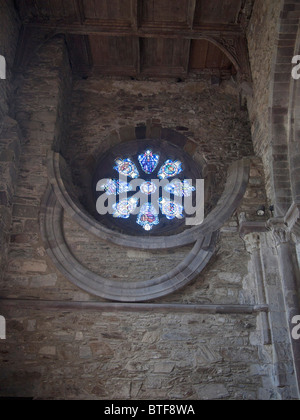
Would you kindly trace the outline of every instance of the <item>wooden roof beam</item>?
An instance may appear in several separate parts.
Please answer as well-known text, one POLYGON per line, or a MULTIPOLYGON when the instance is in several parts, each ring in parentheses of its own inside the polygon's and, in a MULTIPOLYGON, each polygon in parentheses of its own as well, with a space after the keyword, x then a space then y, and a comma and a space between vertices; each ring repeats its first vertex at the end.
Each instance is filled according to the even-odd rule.
POLYGON ((204 25, 195 29, 177 28, 171 28, 169 29, 165 26, 158 26, 149 28, 137 27, 128 28, 120 24, 114 24, 114 25, 102 23, 97 25, 87 24, 75 24, 51 22, 31 22, 25 25, 30 28, 55 31, 58 33, 70 34, 89 35, 118 36, 132 36, 154 38, 175 38, 196 39, 200 39, 206 36, 222 36, 226 35, 235 36, 239 36, 243 35, 243 32, 239 26, 234 24, 230 25, 204 25))

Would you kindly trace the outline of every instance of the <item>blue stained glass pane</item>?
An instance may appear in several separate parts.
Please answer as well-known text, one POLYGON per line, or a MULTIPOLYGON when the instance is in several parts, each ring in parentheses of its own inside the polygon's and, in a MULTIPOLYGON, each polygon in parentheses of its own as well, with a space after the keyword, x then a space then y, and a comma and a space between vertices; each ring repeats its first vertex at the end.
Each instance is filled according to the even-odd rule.
POLYGON ((176 218, 180 219, 184 218, 183 211, 184 210, 182 205, 178 204, 171 200, 167 200, 163 198, 162 197, 159 201, 160 208, 163 215, 164 215, 168 218, 166 219, 172 220, 176 218))
POLYGON ((134 179, 138 178, 139 177, 139 173, 135 164, 129 159, 118 159, 115 161, 117 166, 116 166, 113 168, 119 172, 119 174, 130 177, 134 179))
POLYGON ((154 227, 152 226, 158 225, 160 221, 159 222, 158 212, 155 207, 151 204, 147 203, 142 206, 139 214, 137 220, 137 224, 143 227, 145 231, 149 231, 154 227))
POLYGON ((116 204, 113 205, 113 217, 116 218, 120 218, 127 219, 131 216, 130 215, 134 213, 137 207, 138 203, 138 199, 134 198, 129 198, 131 199, 125 199, 116 204))
POLYGON ((189 181, 185 179, 182 183, 180 180, 173 180, 169 185, 165 186, 165 191, 170 193, 178 197, 190 197, 194 191, 196 191, 195 187, 193 187, 189 181))
POLYGON ((159 155, 153 154, 154 153, 150 150, 147 150, 146 152, 138 157, 139 162, 143 170, 146 174, 150 174, 154 172, 158 164, 159 160, 159 155))
POLYGON ((159 171, 158 176, 160 179, 164 179, 169 178, 176 176, 183 171, 182 164, 180 161, 176 160, 177 161, 167 160, 164 165, 163 165, 159 171))
MULTIPOLYGON (((161 198, 157 202, 158 211, 153 203, 147 203, 141 206, 136 223, 142 227, 145 231, 151 231, 155 225, 160 224, 159 211, 160 208, 162 214, 170 220, 184 218, 184 210, 182 205, 169 199, 161 198)), ((113 206, 113 217, 127 219, 137 211, 139 199, 132 197, 121 200, 113 206)), ((165 191, 179 197, 188 197, 196 190, 188 180, 181 181, 177 179, 172 181, 169 185, 165 187, 165 191)), ((121 175, 134 179, 138 178, 140 174, 135 163, 130 158, 124 159, 119 159, 115 160, 116 166, 113 168, 121 175)), ((132 186, 124 180, 108 179, 102 187, 105 191, 107 195, 117 195, 129 192, 133 190, 132 186)), ((138 156, 139 163, 143 171, 147 174, 152 174, 156 169, 159 162, 160 156, 148 149, 145 153, 138 156)), ((175 177, 183 171, 183 166, 181 161, 177 160, 167 160, 159 171, 157 177, 163 179, 175 177)), ((157 191, 157 186, 155 182, 145 180, 140 187, 141 192, 149 196, 157 191)))
POLYGON ((133 190, 132 186, 129 184, 125 182, 117 180, 109 179, 106 184, 105 184, 100 187, 104 188, 105 191, 107 195, 116 195, 129 192, 133 190))

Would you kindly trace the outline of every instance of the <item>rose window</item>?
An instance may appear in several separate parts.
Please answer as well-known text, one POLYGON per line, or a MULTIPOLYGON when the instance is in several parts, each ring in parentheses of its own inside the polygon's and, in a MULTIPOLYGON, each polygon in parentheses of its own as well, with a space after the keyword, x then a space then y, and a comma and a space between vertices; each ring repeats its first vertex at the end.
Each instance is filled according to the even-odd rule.
POLYGON ((184 174, 185 170, 185 166, 181 160, 175 158, 171 159, 161 155, 158 150, 149 147, 134 156, 128 157, 119 157, 115 158, 112 164, 113 176, 102 181, 97 180, 97 191, 103 191, 107 198, 112 198, 115 200, 110 213, 113 219, 119 219, 128 220, 134 218, 135 222, 144 232, 148 232, 152 231, 154 227, 159 227, 163 218, 168 221, 175 220, 182 220, 185 218, 183 200, 186 197, 191 197, 196 190, 192 183, 192 180, 185 179, 184 174), (180 175, 181 179, 177 179, 180 175))

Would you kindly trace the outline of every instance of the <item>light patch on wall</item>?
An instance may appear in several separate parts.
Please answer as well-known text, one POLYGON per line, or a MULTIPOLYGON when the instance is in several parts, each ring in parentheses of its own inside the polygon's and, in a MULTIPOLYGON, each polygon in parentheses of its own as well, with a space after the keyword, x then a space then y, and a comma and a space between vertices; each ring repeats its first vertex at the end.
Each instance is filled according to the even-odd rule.
POLYGON ((300 315, 297 316, 293 317, 292 322, 293 325, 297 324, 296 325, 292 330, 292 338, 295 340, 299 340, 300 338, 300 315))
POLYGON ((5 80, 6 78, 6 61, 4 56, 0 55, 0 79, 5 80))
POLYGON ((0 316, 0 340, 6 340, 6 321, 4 317, 2 316, 0 316))
POLYGON ((128 250, 127 252, 127 256, 128 258, 136 260, 137 259, 143 259, 141 260, 149 259, 153 258, 153 254, 152 254, 148 252, 144 252, 133 250, 128 250))
POLYGON ((297 55, 293 57, 292 62, 294 64, 298 64, 293 68, 292 72, 292 76, 294 80, 299 80, 300 78, 300 55, 297 55))

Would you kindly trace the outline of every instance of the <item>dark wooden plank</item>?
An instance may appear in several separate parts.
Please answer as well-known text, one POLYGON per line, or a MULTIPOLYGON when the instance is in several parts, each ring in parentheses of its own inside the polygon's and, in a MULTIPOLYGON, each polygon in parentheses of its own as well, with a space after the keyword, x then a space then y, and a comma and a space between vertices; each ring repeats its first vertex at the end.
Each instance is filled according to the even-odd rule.
POLYGON ((77 16, 77 20, 81 23, 79 24, 83 24, 85 19, 84 15, 83 0, 74 0, 74 5, 76 12, 77 16))
MULTIPOLYGON (((59 0, 34 0, 35 8, 35 18, 40 18, 43 20, 63 20, 72 23, 77 20, 76 8, 73 0, 64 0, 63 2, 59 0)), ((32 6, 32 1, 30 1, 29 5, 32 6)))
POLYGON ((141 73, 156 74, 183 75, 186 71, 186 61, 187 63, 186 55, 189 50, 189 41, 181 39, 146 38, 141 39, 142 46, 141 51, 141 73))
POLYGON ((137 64, 137 39, 134 37, 109 37, 93 35, 89 37, 92 57, 93 57, 93 66, 95 71, 106 74, 110 72, 117 74, 130 74, 128 75, 136 74, 137 64))
POLYGON ((195 15, 197 0, 190 0, 188 5, 187 20, 188 25, 192 30, 194 23, 195 15))
POLYGON ((217 69, 231 70, 233 65, 226 55, 214 44, 204 39, 200 40, 193 40, 192 42, 190 64, 190 70, 217 69))
POLYGON ((208 47, 209 42, 206 40, 201 39, 203 40, 192 40, 191 51, 190 61, 190 65, 189 66, 191 70, 198 69, 202 69, 206 68, 206 62, 208 47))
POLYGON ((216 46, 214 44, 210 43, 207 45, 209 45, 207 53, 206 62, 206 68, 211 69, 217 69, 221 67, 222 59, 224 53, 216 46))
POLYGON ((94 21, 126 21, 130 22, 132 18, 131 4, 131 0, 84 0, 83 4, 85 17, 87 20, 94 21))
POLYGON ((65 0, 62 2, 58 0, 56 0, 52 3, 52 0, 51 2, 52 8, 54 13, 53 13, 56 18, 61 18, 61 14, 57 14, 57 11, 60 4, 62 8, 63 19, 64 18, 73 22, 77 20, 78 20, 77 12, 76 7, 74 0, 69 0, 65 1, 65 0))
POLYGON ((137 30, 139 26, 140 21, 139 12, 138 0, 131 0, 131 25, 133 29, 137 30))
POLYGON ((147 25, 159 25, 164 24, 174 26, 178 25, 181 26, 183 25, 188 26, 188 17, 190 2, 190 0, 143 0, 141 3, 141 10, 142 24, 147 25))
POLYGON ((88 76, 91 71, 93 66, 93 62, 89 43, 89 39, 87 35, 67 35, 66 39, 70 56, 73 71, 74 71, 82 76, 88 76))
POLYGON ((39 22, 32 20, 26 25, 30 28, 39 28, 45 30, 55 30, 59 33, 82 34, 98 35, 135 36, 153 38, 174 38, 197 39, 202 39, 204 35, 211 36, 225 36, 227 35, 239 37, 243 34, 241 28, 237 25, 233 25, 211 24, 195 28, 192 30, 183 28, 163 27, 139 27, 137 30, 130 27, 121 26, 115 22, 109 22, 105 25, 104 22, 100 22, 80 24, 73 24, 65 22, 39 22))
POLYGON ((238 18, 239 12, 241 8, 241 0, 198 0, 197 2, 195 14, 195 24, 198 25, 210 23, 218 23, 231 24, 236 23, 238 18))
POLYGON ((185 72, 186 76, 188 76, 189 70, 190 58, 191 52, 191 48, 192 40, 187 40, 187 48, 185 52, 185 72))

